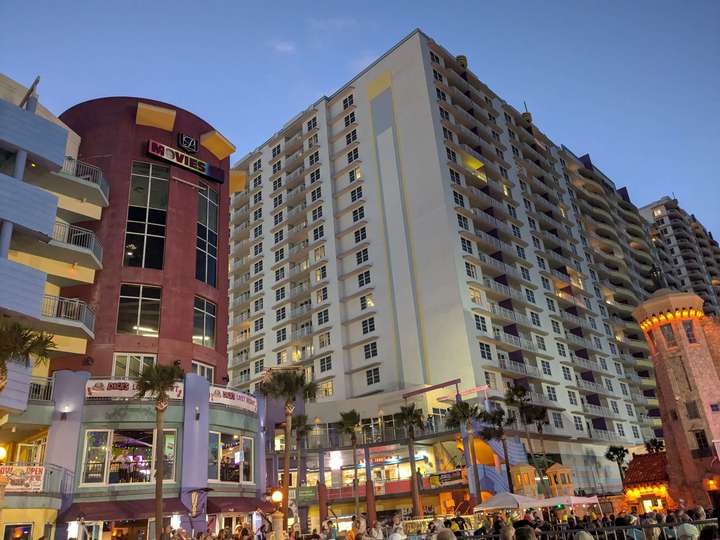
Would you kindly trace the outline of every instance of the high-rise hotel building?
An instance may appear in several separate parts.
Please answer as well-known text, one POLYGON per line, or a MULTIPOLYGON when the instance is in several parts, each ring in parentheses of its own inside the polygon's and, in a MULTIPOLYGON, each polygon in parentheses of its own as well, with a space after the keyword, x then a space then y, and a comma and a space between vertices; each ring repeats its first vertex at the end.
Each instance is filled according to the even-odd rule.
POLYGON ((652 371, 643 337, 630 312, 654 287, 650 277, 655 258, 642 218, 620 190, 589 162, 547 139, 527 113, 519 113, 470 72, 465 57, 453 55, 420 31, 415 31, 333 95, 322 98, 282 126, 269 140, 240 160, 234 168, 246 175, 246 188, 231 199, 230 383, 252 390, 266 368, 294 363, 303 365, 320 385, 320 400, 346 400, 396 390, 460 379, 463 391, 487 385, 490 399, 501 399, 508 384, 522 384, 532 391, 535 402, 549 407, 550 452, 576 456, 579 474, 591 474, 575 444, 581 440, 603 452, 609 443, 635 444, 652 435, 648 411, 655 407, 652 371))
POLYGON ((654 239, 668 250, 670 256, 661 267, 665 275, 677 281, 677 288, 687 292, 695 292, 703 299, 705 312, 709 314, 720 314, 720 247, 712 235, 695 216, 680 207, 677 199, 666 196, 641 208, 641 215, 651 224, 654 239))

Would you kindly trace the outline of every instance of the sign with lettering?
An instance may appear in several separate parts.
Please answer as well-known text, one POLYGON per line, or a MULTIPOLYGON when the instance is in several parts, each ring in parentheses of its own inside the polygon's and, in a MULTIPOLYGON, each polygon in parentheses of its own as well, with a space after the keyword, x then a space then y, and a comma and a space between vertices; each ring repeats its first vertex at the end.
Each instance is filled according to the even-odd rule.
POLYGON ((45 468, 42 466, 4 465, 0 465, 0 477, 4 477, 7 482, 5 489, 5 493, 20 492, 38 492, 42 491, 45 468))
POLYGON ((178 133, 178 146, 188 152, 193 154, 197 152, 198 148, 198 140, 188 135, 183 133, 178 133))
POLYGON ((432 488, 441 487, 459 484, 463 484, 464 482, 462 475, 462 470, 456 468, 456 470, 430 475, 429 481, 432 488))
POLYGON ((219 183, 223 183, 225 179, 225 175, 223 170, 212 166, 208 163, 196 157, 161 143, 153 140, 148 140, 148 154, 163 160, 192 171, 219 183))
POLYGON ((317 486, 299 486, 297 489, 297 494, 296 501, 299 506, 311 505, 317 502, 317 486))
POLYGON ((245 393, 215 386, 210 386, 209 402, 212 403, 223 404, 232 407, 248 411, 253 413, 257 413, 257 400, 253 397, 245 393))
MULTIPOLYGON (((137 383, 133 380, 119 379, 89 379, 86 384, 86 398, 125 399, 131 399, 136 398, 138 391, 137 383)), ((184 386, 182 382, 176 382, 172 390, 169 395, 170 399, 177 400, 183 399, 184 395, 184 386)), ((146 399, 152 399, 150 396, 146 399)))

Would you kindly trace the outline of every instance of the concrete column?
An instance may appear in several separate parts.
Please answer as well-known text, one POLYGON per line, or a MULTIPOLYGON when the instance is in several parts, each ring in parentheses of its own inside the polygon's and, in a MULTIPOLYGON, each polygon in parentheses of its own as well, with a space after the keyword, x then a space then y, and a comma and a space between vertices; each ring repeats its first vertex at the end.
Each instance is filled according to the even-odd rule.
MULTIPOLYGON (((85 401, 85 387, 91 373, 82 371, 78 372, 63 370, 54 373, 54 407, 51 424, 49 428, 48 435, 45 463, 65 468, 70 476, 76 476, 82 475, 82 471, 76 471, 76 466, 78 454, 85 445, 81 433, 81 426, 85 401)), ((58 513, 62 513, 72 504, 73 492, 61 494, 61 506, 58 513)), ((59 523, 55 535, 55 540, 64 540, 67 536, 67 526, 59 523)))
POLYGON ((0 227, 0 257, 7 258, 12 236, 13 228, 13 223, 9 221, 2 221, 2 225, 0 227))
POLYGON ((265 496, 268 484, 268 469, 266 459, 266 452, 268 436, 267 435, 267 415, 266 413, 267 401, 263 395, 259 394, 257 397, 257 411, 259 423, 254 451, 255 467, 255 480, 257 487, 259 497, 265 496))
POLYGON ((364 449, 364 453, 366 476, 366 509, 367 515, 366 524, 369 529, 377 518, 375 504, 374 487, 372 479, 372 469, 370 459, 370 447, 366 446, 364 449))
POLYGON ((325 482, 325 455, 322 449, 318 451, 318 466, 319 470, 318 477, 318 487, 317 485, 318 493, 319 511, 321 526, 327 519, 328 515, 328 511, 327 488, 325 482))
POLYGON ((193 492, 197 492, 196 510, 197 514, 194 518, 187 514, 183 514, 183 528, 189 531, 206 532, 207 528, 206 514, 207 498, 205 490, 208 484, 207 476, 209 426, 209 383, 205 378, 193 373, 186 373, 184 381, 184 403, 183 432, 181 489, 180 499, 188 510, 192 509, 193 492))
POLYGON ((24 175, 27 159, 27 151, 23 150, 19 150, 16 154, 14 168, 12 177, 21 181, 24 179, 24 175))

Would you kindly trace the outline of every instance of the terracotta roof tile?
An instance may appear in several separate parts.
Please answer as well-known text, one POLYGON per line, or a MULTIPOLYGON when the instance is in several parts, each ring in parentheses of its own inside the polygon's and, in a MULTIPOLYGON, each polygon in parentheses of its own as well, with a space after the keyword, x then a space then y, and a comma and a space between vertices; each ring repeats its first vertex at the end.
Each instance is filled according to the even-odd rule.
POLYGON ((634 455, 625 474, 624 483, 625 487, 638 484, 649 484, 667 482, 669 479, 667 472, 667 460, 666 451, 652 454, 640 454, 634 455))

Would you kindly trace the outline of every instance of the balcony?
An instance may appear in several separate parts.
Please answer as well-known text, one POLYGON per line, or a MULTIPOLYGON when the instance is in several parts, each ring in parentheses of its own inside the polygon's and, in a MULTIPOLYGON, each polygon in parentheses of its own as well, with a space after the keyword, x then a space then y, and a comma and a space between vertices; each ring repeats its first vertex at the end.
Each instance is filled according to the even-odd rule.
POLYGON ((32 170, 25 176, 28 182, 55 193, 59 193, 103 207, 107 207, 109 203, 109 185, 100 168, 67 156, 60 171, 48 173, 38 173, 32 170))
POLYGON ((541 378, 541 374, 537 367, 520 362, 509 360, 500 359, 498 362, 500 368, 505 371, 516 374, 518 374, 535 378, 541 378))
POLYGON ((42 306, 42 320, 46 322, 48 331, 56 334, 86 339, 94 339, 95 314, 86 303, 78 299, 59 297, 45 294, 42 306))
POLYGON ((62 467, 51 464, 40 465, 10 462, 3 464, 4 474, 9 481, 5 489, 6 507, 17 508, 21 504, 31 507, 29 501, 13 503, 13 499, 30 497, 45 498, 59 498, 71 494, 74 486, 74 473, 62 467), (34 479, 29 483, 28 478, 34 479))
POLYGON ((30 235, 14 235, 11 249, 34 255, 98 270, 102 268, 103 249, 94 232, 84 228, 57 221, 53 225, 52 236, 48 242, 41 241, 30 235))
POLYGON ((483 287, 487 290, 491 291, 503 299, 510 298, 514 299, 526 304, 532 304, 521 292, 496 281, 487 278, 483 278, 483 287))
POLYGON ((614 411, 606 407, 596 405, 587 403, 584 403, 582 408, 584 412, 592 416, 610 418, 623 418, 622 414, 614 411))
POLYGON ((313 331, 312 325, 308 325, 297 329, 292 331, 290 338, 290 341, 299 341, 304 340, 312 335, 313 331))

